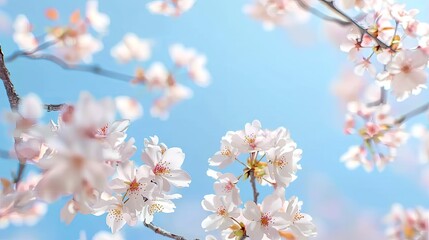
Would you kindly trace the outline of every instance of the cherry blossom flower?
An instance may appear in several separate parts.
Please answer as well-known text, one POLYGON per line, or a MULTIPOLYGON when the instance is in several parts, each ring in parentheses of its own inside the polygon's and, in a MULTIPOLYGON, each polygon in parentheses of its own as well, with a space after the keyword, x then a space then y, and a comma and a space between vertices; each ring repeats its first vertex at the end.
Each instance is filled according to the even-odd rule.
POLYGON ((33 35, 32 30, 32 26, 29 21, 25 15, 18 15, 15 20, 13 28, 14 28, 13 38, 15 42, 16 42, 20 49, 27 51, 33 50, 34 49, 38 46, 38 42, 35 36, 33 35))
POLYGON ((399 204, 393 204, 391 211, 385 218, 385 222, 390 226, 386 231, 386 234, 391 240, 409 239, 423 240, 429 238, 429 214, 427 210, 420 207, 413 209, 406 210, 399 204))
POLYGON ((164 64, 160 62, 155 62, 150 66, 145 75, 146 83, 148 88, 151 89, 164 89, 168 87, 171 76, 164 64))
POLYGON ((302 150, 296 148, 296 144, 291 144, 288 146, 272 148, 267 151, 267 158, 269 173, 272 179, 274 179, 277 186, 286 187, 288 186, 290 182, 294 181, 296 178, 296 171, 302 167, 297 163, 301 158, 302 150))
MULTIPOLYGON (((54 49, 53 50, 57 56, 61 58, 65 61, 71 64, 75 64, 82 61, 87 63, 92 61, 93 54, 102 50, 103 46, 102 42, 88 33, 83 33, 76 36, 67 35, 62 38, 58 43, 54 45, 54 49)), ((49 34, 46 39, 48 41, 55 41, 56 37, 49 34)))
POLYGON ((119 96, 115 98, 116 107, 122 118, 127 119, 131 121, 133 121, 139 118, 143 115, 143 108, 139 102, 135 99, 127 96, 119 96))
POLYGON ((151 55, 151 45, 152 45, 150 41, 145 39, 140 39, 136 34, 132 33, 128 33, 123 37, 122 41, 112 48, 111 54, 118 62, 122 63, 126 63, 132 60, 145 61, 149 59, 151 55))
POLYGON ((140 166, 137 170, 134 166, 134 162, 130 161, 121 164, 117 169, 118 173, 118 177, 111 181, 110 188, 118 193, 125 193, 124 199, 126 197, 128 198, 123 205, 132 212, 142 211, 146 201, 151 198, 156 186, 151 180, 154 176, 149 167, 144 165, 140 166))
POLYGON ((227 196, 234 204, 238 206, 242 203, 240 196, 240 191, 238 187, 237 186, 239 180, 232 174, 231 173, 227 173, 223 174, 210 169, 207 171, 207 175, 214 178, 216 180, 217 180, 214 184, 214 190, 217 196, 227 196))
POLYGON ((311 237, 316 237, 316 227, 312 221, 312 219, 310 215, 301 212, 301 207, 303 203, 299 201, 297 197, 293 196, 290 200, 285 202, 284 207, 286 213, 288 225, 287 229, 282 232, 289 232, 297 239, 307 239, 311 237))
POLYGON ((155 181, 163 191, 169 191, 171 185, 178 187, 188 187, 191 180, 189 176, 184 170, 180 169, 185 157, 185 155, 180 148, 169 148, 164 153, 160 147, 152 146, 146 147, 142 156, 143 161, 150 167, 155 176, 155 181))
POLYGON ((216 152, 214 156, 213 157, 209 159, 209 162, 210 166, 218 166, 219 168, 223 168, 232 163, 239 154, 237 149, 233 147, 232 148, 231 142, 232 132, 228 132, 227 135, 222 138, 220 151, 216 152))
POLYGON ((96 213, 96 215, 100 215, 107 212, 106 223, 110 228, 113 234, 114 234, 124 227, 124 225, 127 224, 132 226, 136 224, 137 218, 134 213, 127 212, 122 201, 122 196, 118 195, 119 196, 110 196, 106 194, 103 194, 101 200, 99 208, 96 213))
POLYGON ((424 89, 427 78, 427 74, 425 70, 429 57, 419 50, 410 51, 412 50, 405 50, 397 53, 393 58, 391 62, 387 65, 386 69, 392 76, 390 83, 393 92, 399 101, 406 99, 411 94, 418 95, 423 87, 424 89))
POLYGON ((40 179, 40 175, 30 173, 25 180, 20 182, 17 189, 13 189, 13 183, 5 179, 0 179, 2 187, 0 194, 0 229, 7 227, 10 223, 32 225, 36 224, 39 220, 47 211, 47 204, 37 201, 36 195, 33 189, 40 179))
POLYGON ((211 194, 212 195, 206 195, 201 203, 204 210, 209 211, 214 213, 205 218, 202 222, 201 226, 207 231, 211 231, 217 229, 223 230, 227 228, 236 223, 231 219, 240 216, 240 211, 232 201, 225 196, 219 196, 211 194))
POLYGON ((177 83, 166 89, 166 90, 163 96, 162 96, 154 101, 153 106, 152 106, 150 111, 152 116, 161 118, 162 119, 167 119, 169 115, 169 111, 171 107, 186 99, 188 99, 193 96, 192 95, 192 90, 187 87, 177 83))
POLYGON ((348 152, 341 157, 341 161, 345 162, 348 168, 353 169, 360 165, 364 166, 365 170, 370 171, 373 169, 374 165, 381 171, 387 163, 392 161, 396 156, 396 149, 405 143, 409 135, 404 131, 402 127, 396 124, 394 119, 390 115, 390 105, 383 105, 372 107, 367 107, 363 104, 356 102, 352 102, 348 104, 349 113, 346 119, 347 119, 345 132, 348 134, 353 134, 357 133, 363 140, 362 146, 354 146, 349 149, 348 152), (357 128, 355 120, 360 119, 363 120, 363 126, 357 128), (373 160, 369 160, 367 156, 368 152, 373 160))
POLYGON ((231 145, 239 150, 240 153, 255 152, 253 151, 265 150, 268 143, 264 133, 261 128, 261 123, 257 120, 255 120, 251 123, 247 123, 244 130, 234 133, 231 137, 231 145))
POLYGON ((274 195, 266 197, 260 207, 253 202, 247 202, 243 211, 243 216, 250 221, 246 226, 246 232, 248 236, 252 239, 262 239, 264 234, 270 239, 280 239, 279 230, 285 228, 287 224, 284 212, 283 214, 280 210, 283 204, 281 198, 274 195))
POLYGON ((98 0, 88 0, 86 6, 86 17, 88 20, 90 24, 94 29, 95 30, 100 33, 104 33, 108 31, 107 30, 110 24, 110 19, 108 15, 103 13, 98 12, 98 0))

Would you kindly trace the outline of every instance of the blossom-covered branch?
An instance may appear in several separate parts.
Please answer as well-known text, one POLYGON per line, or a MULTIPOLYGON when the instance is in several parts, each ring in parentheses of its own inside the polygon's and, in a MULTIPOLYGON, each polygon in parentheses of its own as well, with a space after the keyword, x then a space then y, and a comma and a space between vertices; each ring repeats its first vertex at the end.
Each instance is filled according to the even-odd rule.
POLYGON ((366 34, 376 41, 379 46, 383 48, 393 50, 392 47, 382 41, 376 36, 369 32, 367 28, 366 28, 361 25, 351 17, 335 6, 334 1, 332 0, 318 0, 321 2, 325 4, 331 10, 335 13, 346 19, 349 22, 359 29, 362 35, 366 34))

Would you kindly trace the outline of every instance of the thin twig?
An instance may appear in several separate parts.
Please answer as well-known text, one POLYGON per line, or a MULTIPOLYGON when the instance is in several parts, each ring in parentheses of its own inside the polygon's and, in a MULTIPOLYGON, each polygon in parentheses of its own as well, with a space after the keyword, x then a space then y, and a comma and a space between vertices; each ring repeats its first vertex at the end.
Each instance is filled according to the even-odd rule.
POLYGON ((401 124, 407 120, 408 120, 413 117, 420 114, 428 111, 429 109, 429 102, 425 104, 415 109, 414 109, 407 113, 402 116, 395 121, 396 124, 401 124))
POLYGON ((23 176, 24 171, 26 166, 25 161, 24 163, 20 162, 18 166, 18 172, 14 179, 14 183, 17 184, 20 182, 23 176))
POLYGON ((256 204, 258 203, 258 199, 259 193, 257 190, 256 185, 254 173, 253 169, 250 173, 250 180, 253 192, 253 200, 256 204))
POLYGON ((17 58, 21 56, 31 55, 36 53, 37 52, 47 48, 51 46, 56 44, 56 41, 48 41, 41 44, 34 49, 30 51, 24 51, 22 50, 16 51, 9 56, 5 58, 5 62, 11 62, 15 60, 17 58))
POLYGON ((304 1, 306 0, 296 0, 299 6, 304 9, 310 12, 314 15, 324 20, 336 23, 343 26, 351 25, 353 23, 346 21, 344 21, 340 19, 333 17, 327 15, 323 13, 317 9, 310 6, 304 1))
POLYGON ((66 105, 64 104, 45 104, 44 107, 45 108, 47 112, 58 111, 60 111, 63 107, 64 106, 66 105))
POLYGON ((169 232, 151 223, 147 223, 143 222, 144 226, 152 230, 156 233, 169 238, 179 240, 185 240, 187 239, 183 237, 169 232))
POLYGON ((39 60, 45 60, 54 63, 62 68, 66 70, 85 72, 87 72, 117 80, 124 82, 129 82, 136 77, 133 76, 113 71, 101 67, 96 65, 70 64, 66 62, 60 58, 53 55, 47 54, 39 54, 35 55, 22 55, 22 56, 30 59, 39 60))
POLYGON ((367 104, 367 107, 372 107, 381 105, 386 103, 386 89, 385 91, 384 87, 380 87, 380 97, 377 101, 371 102, 367 104))
POLYGON ((362 26, 356 21, 341 10, 337 8, 332 0, 319 0, 319 1, 327 6, 330 10, 339 15, 358 28, 362 34, 366 34, 376 41, 376 42, 381 48, 388 49, 395 52, 395 50, 390 46, 385 43, 370 33, 368 31, 365 27, 362 26))

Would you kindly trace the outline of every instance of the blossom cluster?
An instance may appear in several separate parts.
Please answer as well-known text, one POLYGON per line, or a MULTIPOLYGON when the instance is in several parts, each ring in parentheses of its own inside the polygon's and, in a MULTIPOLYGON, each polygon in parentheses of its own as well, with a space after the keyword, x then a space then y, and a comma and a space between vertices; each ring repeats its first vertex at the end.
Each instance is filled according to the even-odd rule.
POLYGON ((391 211, 385 218, 385 222, 389 226, 385 233, 389 239, 394 240, 410 239, 417 240, 424 240, 429 238, 429 211, 421 207, 418 207, 414 209, 405 209, 399 204, 393 204, 391 211))
POLYGON ((290 239, 307 239, 316 235, 316 229, 310 216, 301 212, 302 203, 295 195, 289 199, 285 199, 285 188, 297 178, 296 173, 302 167, 299 163, 302 152, 291 138, 287 129, 281 127, 273 131, 262 129, 261 123, 256 120, 251 123, 247 123, 244 130, 230 131, 222 138, 220 150, 209 160, 209 164, 216 167, 223 168, 233 163, 239 163, 245 167, 241 175, 237 177, 232 173, 221 173, 210 169, 207 174, 215 179, 214 188, 215 194, 206 195, 201 206, 212 214, 202 221, 202 226, 206 231, 221 230, 224 239, 242 239, 246 237, 253 239, 279 239, 283 237, 290 239), (253 186, 254 200, 243 203, 238 185, 240 179, 245 181, 250 179, 253 186), (257 199, 258 194, 255 181, 264 186, 270 186, 274 188, 273 194, 266 196, 259 205, 257 199), (245 154, 245 163, 238 158, 245 154))
MULTIPOLYGON (((21 50, 26 51, 28 56, 50 60, 55 62, 64 61, 65 65, 72 68, 81 63, 91 63, 94 55, 104 49, 102 38, 109 31, 110 19, 107 14, 98 11, 98 0, 88 0, 86 6, 85 15, 81 16, 80 9, 71 13, 67 24, 63 25, 57 23, 60 19, 60 13, 55 8, 48 8, 45 13, 46 17, 55 24, 47 28, 46 35, 43 39, 35 36, 33 26, 25 15, 18 15, 15 20, 13 38, 21 50)), ((204 55, 191 48, 185 47, 181 44, 172 44, 169 49, 170 56, 174 64, 168 69, 163 62, 153 62, 150 66, 138 67, 134 74, 126 75, 117 73, 112 76, 119 76, 121 80, 125 80, 133 84, 141 84, 146 86, 149 91, 161 92, 160 96, 155 99, 150 111, 152 116, 164 119, 168 117, 171 107, 182 101, 192 97, 192 89, 178 82, 179 78, 182 74, 200 87, 205 87, 209 85, 211 76, 206 67, 207 59, 204 55)), ((131 32, 125 34, 122 40, 111 49, 111 56, 120 64, 128 63, 132 61, 143 62, 149 60, 152 54, 153 41, 144 39, 131 32)), ((148 3, 154 5, 160 4, 181 10, 170 10, 176 12, 184 11, 192 6, 194 1, 180 0, 182 1, 172 1, 171 6, 165 1, 157 1, 148 3)), ((101 69, 93 66, 86 66, 93 69, 97 73, 101 69)))
POLYGON ((363 166, 366 171, 372 171, 376 166, 378 170, 383 170, 386 164, 394 160, 396 156, 396 149, 405 143, 408 138, 408 134, 404 129, 390 114, 390 105, 382 105, 370 107, 358 102, 352 102, 348 104, 348 113, 346 116, 346 122, 344 130, 346 134, 358 134, 363 141, 361 145, 353 146, 340 158, 348 168, 353 169, 359 166, 363 166), (361 123, 360 126, 356 124, 361 123))
POLYGON ((191 181, 189 175, 181 169, 185 156, 181 149, 175 147, 169 148, 155 136, 145 140, 141 158, 143 164, 139 165, 131 159, 136 151, 134 138, 127 139, 127 131, 130 121, 126 119, 116 120, 115 102, 111 99, 96 100, 87 93, 82 93, 76 105, 64 105, 57 123, 42 124, 38 120, 43 114, 43 106, 37 96, 30 95, 22 99, 19 110, 9 114, 8 119, 17 126, 13 132, 15 139, 21 139, 15 143, 15 154, 22 164, 32 163, 41 170, 41 174, 35 183, 26 185, 20 183, 14 189, 9 182, 3 181, 2 201, 0 207, 2 218, 12 218, 19 214, 29 217, 31 213, 22 211, 31 207, 34 201, 52 202, 65 197, 70 199, 61 211, 61 219, 67 223, 71 222, 77 213, 100 215, 107 213, 106 222, 113 233, 121 229, 125 224, 134 225, 138 222, 151 223, 155 214, 159 212, 170 213, 174 211, 175 205, 172 200, 180 198, 181 194, 171 194, 172 187, 187 187, 191 181), (26 192, 20 189, 26 187, 26 192))

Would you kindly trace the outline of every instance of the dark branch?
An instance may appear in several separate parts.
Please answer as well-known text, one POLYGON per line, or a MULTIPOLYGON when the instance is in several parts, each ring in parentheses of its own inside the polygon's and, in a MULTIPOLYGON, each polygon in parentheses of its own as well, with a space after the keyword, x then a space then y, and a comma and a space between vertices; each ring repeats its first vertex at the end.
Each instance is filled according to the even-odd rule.
POLYGON ((304 9, 308 11, 314 15, 324 20, 336 23, 343 26, 351 25, 353 23, 346 21, 344 21, 340 19, 333 17, 327 15, 323 13, 317 9, 312 7, 305 2, 305 0, 296 0, 299 6, 304 9))
POLYGON ((47 111, 48 112, 56 111, 60 111, 63 107, 66 104, 45 104, 44 107, 47 111))
POLYGON ((330 10, 339 15, 358 28, 361 33, 362 34, 366 34, 376 41, 376 42, 381 48, 388 49, 395 51, 392 47, 388 45, 379 39, 375 36, 368 32, 368 30, 362 26, 356 21, 341 10, 337 8, 332 0, 318 0, 322 3, 327 6, 330 10))
POLYGON ((151 223, 147 223, 143 222, 144 226, 152 230, 156 233, 169 238, 179 240, 185 240, 187 239, 183 237, 169 232, 151 223))
POLYGON ((255 179, 254 172, 253 170, 251 171, 250 172, 250 180, 253 192, 253 199, 254 203, 258 204, 258 200, 259 192, 257 191, 255 179))
POLYGON ((10 74, 8 70, 5 65, 4 56, 0 45, 0 78, 2 79, 6 92, 9 101, 10 107, 13 110, 17 110, 18 108, 19 103, 20 99, 18 95, 15 90, 15 88, 11 80, 10 79, 10 74))

